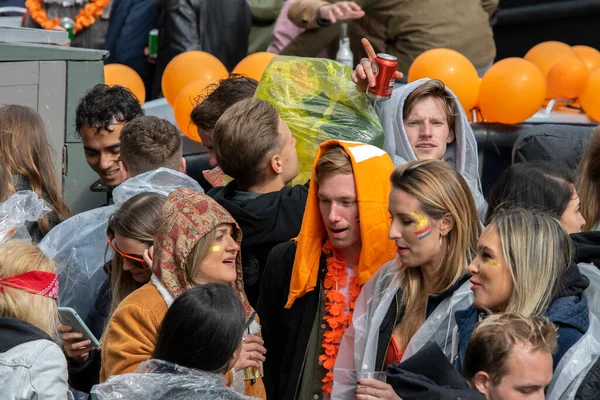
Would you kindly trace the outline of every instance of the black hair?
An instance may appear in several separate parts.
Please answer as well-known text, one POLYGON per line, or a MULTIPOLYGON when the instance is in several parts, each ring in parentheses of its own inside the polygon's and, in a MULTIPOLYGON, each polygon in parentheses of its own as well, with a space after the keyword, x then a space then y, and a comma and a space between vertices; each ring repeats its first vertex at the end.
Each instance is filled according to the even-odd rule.
POLYGON ((132 92, 128 89, 119 85, 111 86, 103 84, 97 84, 85 94, 77 106, 75 126, 77 135, 80 135, 81 129, 85 126, 97 127, 98 130, 103 129, 110 132, 109 126, 114 123, 126 123, 138 116, 144 115, 144 112, 140 104, 132 92))
POLYGON ((524 162, 511 165, 501 174, 491 189, 489 197, 489 206, 486 217, 486 226, 495 211, 499 208, 515 206, 543 211, 549 213, 554 217, 560 219, 574 193, 574 173, 570 170, 546 161, 537 161, 533 162, 524 162))
POLYGON ((231 357, 240 345, 245 327, 245 313, 241 302, 231 287, 223 284, 205 284, 187 290, 176 299, 166 313, 160 328, 153 358, 170 362, 186 367, 212 372, 225 372, 231 357))

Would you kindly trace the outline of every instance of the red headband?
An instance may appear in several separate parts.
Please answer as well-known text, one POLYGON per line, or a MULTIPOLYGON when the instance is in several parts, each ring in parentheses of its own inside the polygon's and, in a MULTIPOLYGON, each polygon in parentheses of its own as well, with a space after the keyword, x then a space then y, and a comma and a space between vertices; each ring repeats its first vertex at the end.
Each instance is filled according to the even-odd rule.
POLYGON ((3 286, 10 287, 28 292, 29 293, 40 295, 56 299, 58 299, 58 277, 56 273, 54 273, 43 271, 32 271, 14 276, 0 279, 0 291, 4 293, 3 286))

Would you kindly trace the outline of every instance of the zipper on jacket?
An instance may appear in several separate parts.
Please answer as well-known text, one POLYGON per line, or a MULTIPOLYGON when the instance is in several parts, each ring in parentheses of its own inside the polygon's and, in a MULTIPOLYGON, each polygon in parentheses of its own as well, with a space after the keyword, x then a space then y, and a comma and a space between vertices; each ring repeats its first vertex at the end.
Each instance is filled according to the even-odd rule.
POLYGON ((398 302, 397 295, 396 293, 395 300, 396 308, 396 312, 394 320, 394 326, 393 326, 391 335, 386 348, 386 353, 385 351, 380 371, 384 371, 384 369, 386 358, 387 352, 389 348, 397 322, 399 311, 399 307, 398 302))

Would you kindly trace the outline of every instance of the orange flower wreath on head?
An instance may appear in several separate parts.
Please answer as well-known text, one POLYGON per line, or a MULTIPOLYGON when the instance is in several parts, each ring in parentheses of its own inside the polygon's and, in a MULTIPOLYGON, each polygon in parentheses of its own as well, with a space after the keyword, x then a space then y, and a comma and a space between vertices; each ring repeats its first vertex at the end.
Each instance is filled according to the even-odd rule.
MULTIPOLYGON (((93 0, 93 1, 85 5, 74 18, 74 25, 73 32, 77 33, 94 24, 101 15, 110 2, 110 0, 93 0)), ((56 28, 60 25, 61 18, 56 18, 49 20, 46 11, 42 6, 42 0, 26 0, 25 5, 28 9, 33 20, 40 25, 43 29, 52 30, 56 28)))

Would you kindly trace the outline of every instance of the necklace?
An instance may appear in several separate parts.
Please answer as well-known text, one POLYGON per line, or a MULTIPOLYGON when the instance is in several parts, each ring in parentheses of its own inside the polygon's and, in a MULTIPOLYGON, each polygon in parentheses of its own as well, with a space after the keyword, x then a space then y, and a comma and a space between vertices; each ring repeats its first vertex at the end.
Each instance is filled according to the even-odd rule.
MULTIPOLYGON (((80 11, 74 18, 74 25, 73 32, 77 33, 94 24, 104 10, 109 4, 111 0, 93 0, 80 9, 80 11)), ((33 20, 40 25, 43 29, 52 30, 59 26, 61 20, 60 18, 48 19, 46 11, 42 6, 42 0, 26 0, 25 5, 29 11, 33 20)))
POLYGON ((346 263, 339 259, 331 243, 328 239, 321 250, 326 254, 332 254, 327 260, 327 272, 324 279, 325 297, 325 315, 323 319, 328 328, 325 333, 322 345, 325 351, 319 358, 327 372, 323 382, 323 393, 327 393, 331 395, 333 380, 333 370, 339 349, 339 345, 344 334, 352 322, 352 316, 356 299, 360 293, 360 287, 357 283, 357 274, 348 279, 348 268, 346 263), (348 298, 339 290, 347 286, 348 288, 348 298))

